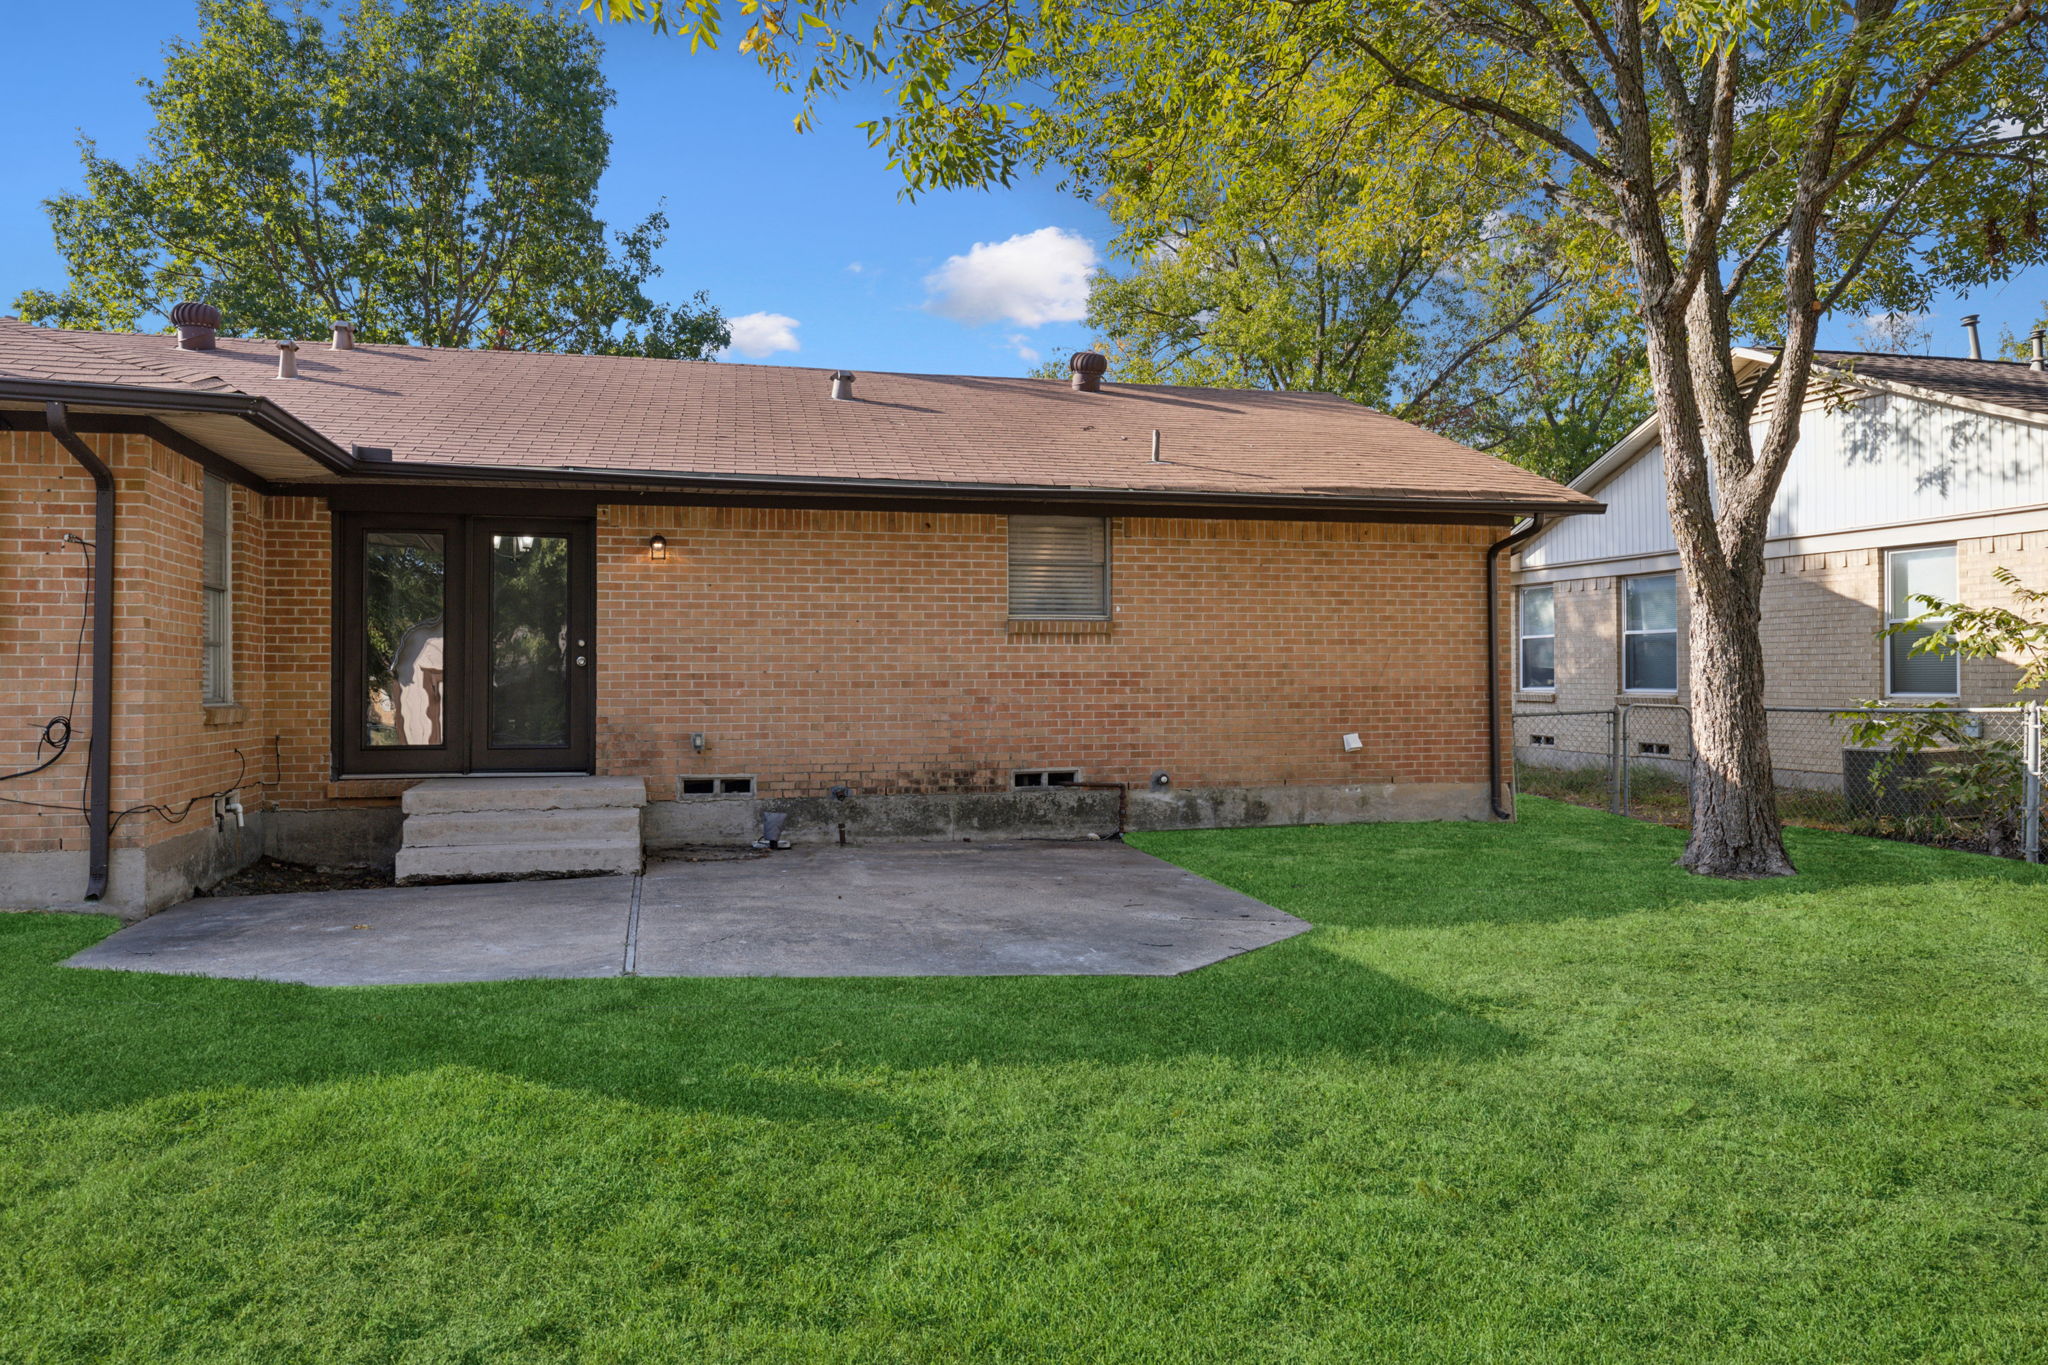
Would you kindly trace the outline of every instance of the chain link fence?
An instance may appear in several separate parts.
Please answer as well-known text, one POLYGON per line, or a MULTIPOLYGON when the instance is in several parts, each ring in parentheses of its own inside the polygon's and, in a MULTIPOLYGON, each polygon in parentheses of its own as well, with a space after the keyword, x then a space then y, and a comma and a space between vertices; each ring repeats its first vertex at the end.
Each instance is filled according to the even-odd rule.
MULTIPOLYGON (((1908 839, 2039 861, 2043 715, 2039 703, 2008 707, 1766 708, 1779 808, 1785 823, 1908 839)), ((1674 703, 1639 703, 1602 710, 1564 711, 1531 708, 1513 715, 1517 790, 1683 828, 1689 821, 1689 785, 1693 761, 1690 713, 1674 703)))

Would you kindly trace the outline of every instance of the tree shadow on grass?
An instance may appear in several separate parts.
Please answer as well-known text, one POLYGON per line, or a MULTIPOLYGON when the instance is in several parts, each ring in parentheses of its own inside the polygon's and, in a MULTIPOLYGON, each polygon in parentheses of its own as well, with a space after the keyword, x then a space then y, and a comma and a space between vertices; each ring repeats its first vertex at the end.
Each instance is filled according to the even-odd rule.
POLYGON ((878 1118, 895 1111, 888 1102, 832 1083, 784 1080, 788 1072, 911 1071, 958 1066, 1136 1065, 1210 1056, 1260 1062, 1335 1056, 1378 1065, 1483 1059, 1518 1045, 1508 1032, 1431 995, 1316 946, 1313 934, 1177 978, 1082 977, 572 980, 336 989, 141 973, 74 971, 55 964, 117 926, 92 917, 0 916, 0 996, 11 998, 0 1109, 96 1110, 196 1088, 303 1086, 349 1077, 462 1066, 661 1107, 720 1111, 789 1121, 878 1118))
POLYGON ((1716 904, 1765 903, 1822 891, 1988 879, 2048 884, 2048 869, 1974 854, 1825 831, 1787 830, 1788 848, 1801 873, 1794 878, 1733 882, 1697 877, 1674 865, 1686 842, 1683 831, 1526 796, 1518 824, 1422 823, 1171 832, 1136 836, 1134 844, 1158 856, 1320 925, 1373 928, 1556 922, 1716 904))

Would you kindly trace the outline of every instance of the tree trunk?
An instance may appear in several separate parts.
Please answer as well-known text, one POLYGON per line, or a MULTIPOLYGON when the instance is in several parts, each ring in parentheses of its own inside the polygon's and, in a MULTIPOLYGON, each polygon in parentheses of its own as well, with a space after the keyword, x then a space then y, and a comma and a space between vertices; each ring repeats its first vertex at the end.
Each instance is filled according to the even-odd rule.
POLYGON ((1690 604, 1688 679, 1694 758, 1691 792, 1691 834, 1679 864, 1694 873, 1725 878, 1753 878, 1790 875, 1796 870, 1783 849, 1769 746, 1760 627, 1761 554, 1753 565, 1734 565, 1721 576, 1705 565, 1707 579, 1722 578, 1704 593, 1691 573, 1687 575, 1690 604))
POLYGON ((1648 318, 1646 355, 1659 410, 1668 507, 1690 609, 1688 690, 1693 737, 1692 830, 1680 865, 1698 874, 1732 879, 1790 875, 1796 870, 1783 850, 1768 742, 1760 620, 1764 541, 1776 476, 1755 468, 1739 391, 1728 368, 1721 317, 1713 315, 1716 300, 1694 297, 1692 327, 1669 313, 1648 318), (1708 470, 1711 460, 1721 470, 1719 509, 1708 470))

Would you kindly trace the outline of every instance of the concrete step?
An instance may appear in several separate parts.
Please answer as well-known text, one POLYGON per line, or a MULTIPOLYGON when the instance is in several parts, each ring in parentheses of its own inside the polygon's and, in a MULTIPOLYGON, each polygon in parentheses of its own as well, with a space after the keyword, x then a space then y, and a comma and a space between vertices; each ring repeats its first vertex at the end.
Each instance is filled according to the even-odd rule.
POLYGON ((642 848, 637 834, 631 839, 603 839, 543 846, 486 844, 401 848, 397 858, 397 880, 402 884, 423 880, 452 879, 501 879, 540 875, 638 874, 642 867, 642 848))
POLYGON ((420 848, 503 845, 529 849, 564 843, 577 844, 615 840, 639 841, 641 813, 637 807, 602 806, 589 808, 456 811, 411 813, 404 818, 402 837, 404 848, 420 848))
POLYGON ((429 779, 407 789, 401 802, 405 815, 493 811, 537 811, 604 808, 638 808, 645 803, 645 785, 640 778, 568 775, 524 777, 476 777, 429 779))

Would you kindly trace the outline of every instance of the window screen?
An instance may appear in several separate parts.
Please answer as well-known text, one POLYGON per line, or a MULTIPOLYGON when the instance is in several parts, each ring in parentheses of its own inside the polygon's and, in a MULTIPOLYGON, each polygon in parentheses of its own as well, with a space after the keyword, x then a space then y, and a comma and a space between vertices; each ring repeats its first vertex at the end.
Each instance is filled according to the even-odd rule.
POLYGON ((1104 519, 1084 516, 1009 516, 1008 586, 1011 618, 1107 618, 1109 611, 1108 525, 1104 519))
MULTIPOLYGON (((1953 545, 1890 552, 1887 556, 1888 600, 1887 624, 1896 624, 1922 616, 1929 608, 1917 598, 1928 597, 1951 603, 1956 598, 1956 565, 1953 545)), ((1933 618, 1906 632, 1885 637, 1888 654, 1888 694, 1905 696, 1954 695, 1959 691, 1958 658, 1952 652, 1913 654, 1913 646, 1921 640, 1946 634, 1948 622, 1933 618)))
POLYGON ((1668 692, 1677 690, 1677 606, 1675 574, 1665 574, 1624 579, 1623 669, 1625 690, 1668 692))
POLYGON ((1526 587, 1521 594, 1520 625, 1520 688, 1527 690, 1549 690, 1555 688, 1555 620, 1554 587, 1526 587))
POLYGON ((203 699, 211 704, 230 701, 231 553, 229 488, 225 481, 209 473, 203 476, 203 536, 202 585, 203 699))

